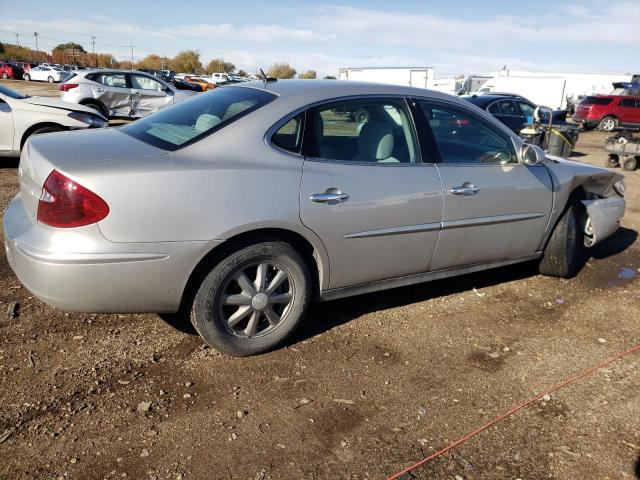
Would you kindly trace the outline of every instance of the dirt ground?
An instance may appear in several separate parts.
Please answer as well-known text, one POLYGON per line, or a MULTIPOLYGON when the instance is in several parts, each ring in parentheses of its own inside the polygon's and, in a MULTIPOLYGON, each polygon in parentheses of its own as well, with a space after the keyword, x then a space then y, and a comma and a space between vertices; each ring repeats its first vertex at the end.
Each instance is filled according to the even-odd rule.
MULTIPOLYGON (((0 252, 0 478, 5 479, 281 479, 381 479, 433 452, 539 392, 640 342, 640 241, 640 174, 626 172, 628 211, 616 235, 592 251, 589 261, 574 280, 561 280, 537 275, 534 265, 528 264, 316 305, 304 327, 288 347, 266 355, 242 359, 227 357, 205 346, 187 323, 151 315, 102 315, 70 314, 45 306, 22 287, 0 252), (18 316, 12 319, 7 312, 13 302, 19 303, 18 316)), ((403 479, 639 479, 640 433, 640 352, 624 358, 504 420, 403 479)), ((579 142, 574 159, 600 165, 604 163, 601 132, 585 132, 579 142)), ((15 160, 0 163, 0 212, 18 191, 15 160)))

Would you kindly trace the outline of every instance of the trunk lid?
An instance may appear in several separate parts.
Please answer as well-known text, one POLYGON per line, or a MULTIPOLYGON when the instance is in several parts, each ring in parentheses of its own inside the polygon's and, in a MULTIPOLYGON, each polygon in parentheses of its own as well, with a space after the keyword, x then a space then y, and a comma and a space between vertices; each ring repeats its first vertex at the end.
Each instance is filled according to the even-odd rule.
MULTIPOLYGON (((133 158, 149 155, 159 155, 167 153, 139 141, 121 132, 116 128, 93 129, 44 134, 31 137, 23 147, 18 172, 21 196, 27 211, 35 218, 37 214, 38 202, 42 194, 42 188, 48 176, 55 169, 75 180, 72 167, 90 164, 106 164, 126 161, 133 158)), ((91 182, 84 179, 81 183, 90 189, 91 182)))

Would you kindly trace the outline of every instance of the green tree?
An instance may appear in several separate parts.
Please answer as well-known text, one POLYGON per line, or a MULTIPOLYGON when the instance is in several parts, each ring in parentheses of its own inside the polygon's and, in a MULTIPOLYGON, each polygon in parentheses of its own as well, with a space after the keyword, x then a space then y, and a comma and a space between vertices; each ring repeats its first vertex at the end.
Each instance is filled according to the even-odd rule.
POLYGON ((296 75, 297 71, 288 64, 289 63, 275 63, 269 70, 267 74, 270 77, 281 79, 291 79, 296 75))
POLYGON ((0 55, 2 52, 3 54, 5 50, 3 45, 0 41, 0 55))
POLYGON ((324 79, 328 79, 335 80, 336 78, 337 77, 330 75, 328 75, 324 77, 324 79))
POLYGON ((315 70, 309 70, 300 74, 299 74, 298 78, 301 79, 315 79, 317 78, 317 74, 315 70))
POLYGON ((248 73, 245 70, 241 69, 237 71, 237 75, 241 77, 248 77, 248 73))
POLYGON ((80 52, 86 53, 84 48, 80 44, 73 42, 66 42, 68 43, 64 43, 60 44, 53 48, 53 52, 60 51, 65 52, 69 50, 74 50, 80 52))
POLYGON ((185 50, 178 53, 170 62, 170 68, 176 72, 189 73, 199 73, 202 69, 202 64, 200 60, 200 53, 196 50, 185 50))
POLYGON ((224 61, 221 57, 210 61, 207 67, 207 74, 218 73, 234 73, 236 68, 234 64, 229 62, 224 61))

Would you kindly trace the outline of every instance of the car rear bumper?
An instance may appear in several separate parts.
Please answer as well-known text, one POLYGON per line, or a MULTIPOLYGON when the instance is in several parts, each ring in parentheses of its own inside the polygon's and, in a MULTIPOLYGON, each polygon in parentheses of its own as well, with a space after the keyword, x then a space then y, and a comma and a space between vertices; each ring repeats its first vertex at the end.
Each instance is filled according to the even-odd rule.
POLYGON ((18 195, 9 205, 3 221, 6 254, 9 264, 25 287, 45 303, 69 311, 104 313, 123 313, 146 312, 170 313, 178 310, 187 280, 199 260, 211 247, 210 242, 113 243, 105 239, 96 224, 75 229, 56 229, 36 222, 27 211, 18 195))

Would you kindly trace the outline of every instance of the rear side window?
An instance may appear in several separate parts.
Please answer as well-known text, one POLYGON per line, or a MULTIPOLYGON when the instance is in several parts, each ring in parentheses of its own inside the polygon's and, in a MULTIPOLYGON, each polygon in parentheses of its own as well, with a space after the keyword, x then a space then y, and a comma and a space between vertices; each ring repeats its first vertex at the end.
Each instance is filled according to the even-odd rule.
POLYGON ((584 98, 580 103, 582 105, 607 105, 611 103, 612 99, 610 98, 588 96, 588 97, 584 98))
POLYGON ((503 115, 512 116, 518 116, 519 114, 516 109, 515 104, 513 101, 509 100, 503 100, 499 102, 498 102, 503 115))
POLYGON ((300 113, 288 121, 277 130, 271 137, 271 142, 274 146, 293 153, 300 153, 302 144, 304 114, 300 113))
POLYGON ((122 88, 127 88, 126 79, 124 74, 103 74, 95 74, 95 78, 93 80, 106 86, 122 88))
POLYGON ((175 150, 195 142, 243 116, 263 106, 276 98, 274 94, 253 88, 235 87, 223 87, 195 97, 159 111, 123 127, 121 131, 137 139, 162 149, 169 150, 175 150))
POLYGON ((432 104, 426 101, 420 101, 420 106, 428 122, 436 141, 443 163, 478 164, 495 164, 500 165, 517 162, 517 157, 510 137, 494 128, 485 121, 470 114, 466 111, 457 107, 432 104))
POLYGON ((499 104, 499 102, 494 102, 489 106, 487 110, 490 114, 495 115, 501 115, 501 110, 499 104))
POLYGON ((328 160, 362 163, 383 163, 387 164, 408 163, 419 163, 420 161, 411 117, 404 99, 366 99, 348 100, 320 106, 313 110, 315 130, 314 135, 315 143, 313 156, 328 160))

